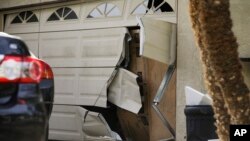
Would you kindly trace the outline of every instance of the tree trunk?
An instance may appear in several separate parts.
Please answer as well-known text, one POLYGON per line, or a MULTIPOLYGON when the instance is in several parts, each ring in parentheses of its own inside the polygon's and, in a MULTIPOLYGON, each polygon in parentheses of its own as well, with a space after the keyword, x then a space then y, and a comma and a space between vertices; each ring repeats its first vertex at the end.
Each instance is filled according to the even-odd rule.
POLYGON ((241 65, 239 61, 237 50, 238 46, 236 39, 232 31, 232 22, 230 18, 229 5, 229 0, 190 0, 190 15, 192 23, 193 28, 195 33, 197 43, 200 49, 201 57, 202 62, 203 62, 206 86, 210 95, 213 100, 213 107, 216 119, 217 133, 219 137, 222 141, 229 141, 229 124, 250 124, 250 96, 248 88, 244 82, 243 77, 241 71, 241 65))

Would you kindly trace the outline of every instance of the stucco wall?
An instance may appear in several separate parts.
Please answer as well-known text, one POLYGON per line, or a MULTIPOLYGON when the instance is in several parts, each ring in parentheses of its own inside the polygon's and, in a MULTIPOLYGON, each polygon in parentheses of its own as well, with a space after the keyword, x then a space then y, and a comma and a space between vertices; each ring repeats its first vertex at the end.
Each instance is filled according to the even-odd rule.
MULTIPOLYGON (((231 13, 233 20, 233 29, 238 41, 239 45, 239 53, 241 57, 246 58, 250 58, 250 19, 249 15, 250 11, 250 1, 241 0, 231 0, 231 7, 230 7, 232 12, 231 13)), ((250 63, 242 63, 243 67, 243 72, 245 76, 245 81, 250 89, 250 63)))
MULTIPOLYGON (((186 133, 186 125, 184 113, 185 102, 184 87, 188 85, 202 92, 205 92, 204 85, 202 78, 202 70, 200 61, 199 57, 199 53, 194 41, 193 33, 191 28, 190 21, 188 13, 188 6, 189 0, 178 0, 178 31, 177 64, 177 120, 176 118, 177 123, 176 128, 177 126, 177 141, 183 141, 187 139, 185 139, 186 133)), ((242 0, 231 0, 231 12, 233 20, 234 25, 233 29, 237 37, 239 45, 240 45, 239 49, 241 57, 250 57, 250 26, 249 28, 250 19, 249 15, 250 9, 250 2, 242 0)), ((243 63, 244 74, 245 76, 245 80, 250 87, 250 63, 243 63)))
POLYGON ((195 45, 195 43, 191 26, 190 19, 189 21, 188 4, 189 0, 178 0, 178 33, 177 31, 178 36, 177 59, 177 89, 176 93, 177 97, 177 103, 176 118, 177 141, 183 141, 187 139, 185 139, 186 133, 186 125, 184 112, 185 102, 185 95, 184 90, 185 86, 190 86, 200 91, 204 92, 204 88, 202 76, 202 69, 198 49, 195 45))

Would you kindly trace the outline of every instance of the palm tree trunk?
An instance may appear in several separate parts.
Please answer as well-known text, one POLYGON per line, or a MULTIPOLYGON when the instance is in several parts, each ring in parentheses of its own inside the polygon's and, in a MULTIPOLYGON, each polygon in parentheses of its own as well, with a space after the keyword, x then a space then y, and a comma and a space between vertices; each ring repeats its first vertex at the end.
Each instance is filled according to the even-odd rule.
POLYGON ((202 42, 201 35, 200 36, 201 28, 200 23, 198 19, 199 15, 200 7, 200 0, 190 0, 190 4, 189 7, 190 11, 190 15, 192 22, 192 26, 194 30, 199 32, 195 32, 196 39, 197 41, 197 45, 200 49, 201 55, 201 59, 204 64, 203 66, 204 74, 205 81, 208 92, 213 100, 213 108, 215 115, 217 129, 217 133, 220 139, 224 140, 228 140, 229 135, 228 128, 229 130, 230 120, 230 116, 227 112, 227 108, 226 108, 222 93, 220 88, 214 83, 215 79, 208 60, 207 59, 207 51, 202 42))
POLYGON ((237 50, 238 46, 236 39, 232 31, 232 22, 230 18, 229 5, 229 0, 190 0, 190 15, 198 46, 199 46, 201 54, 201 59, 203 63, 204 73, 205 80, 208 91, 213 100, 213 107, 215 115, 217 128, 217 133, 219 137, 222 141, 229 141, 229 124, 250 124, 250 96, 248 88, 244 82, 243 77, 241 71, 241 65, 239 61, 237 50))

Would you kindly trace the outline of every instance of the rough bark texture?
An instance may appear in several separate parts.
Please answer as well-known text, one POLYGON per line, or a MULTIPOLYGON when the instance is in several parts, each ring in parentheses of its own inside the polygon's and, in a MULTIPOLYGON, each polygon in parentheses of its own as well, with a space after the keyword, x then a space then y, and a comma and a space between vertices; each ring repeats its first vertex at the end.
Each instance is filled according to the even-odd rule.
POLYGON ((190 15, 192 23, 193 28, 195 32, 196 40, 201 52, 201 59, 203 63, 204 67, 206 86, 210 95, 213 100, 213 107, 216 119, 217 133, 221 141, 225 141, 229 140, 229 124, 250 124, 250 96, 249 91, 246 85, 245 85, 241 71, 241 65, 239 61, 238 56, 237 50, 238 46, 236 39, 232 31, 232 22, 230 18, 229 5, 229 0, 190 0, 190 15))
POLYGON ((190 14, 192 22, 192 26, 194 30, 199 32, 195 32, 195 34, 197 42, 198 47, 200 48, 201 58, 204 64, 204 76, 206 84, 208 91, 213 100, 213 108, 215 115, 217 130, 217 135, 218 133, 220 139, 227 140, 228 140, 229 134, 228 130, 230 122, 230 117, 228 113, 227 114, 227 109, 224 102, 222 93, 220 88, 214 83, 215 79, 208 60, 207 57, 207 51, 203 44, 201 34, 200 36, 201 30, 201 28, 200 23, 198 19, 200 15, 199 10, 200 12, 200 0, 190 0, 190 14))

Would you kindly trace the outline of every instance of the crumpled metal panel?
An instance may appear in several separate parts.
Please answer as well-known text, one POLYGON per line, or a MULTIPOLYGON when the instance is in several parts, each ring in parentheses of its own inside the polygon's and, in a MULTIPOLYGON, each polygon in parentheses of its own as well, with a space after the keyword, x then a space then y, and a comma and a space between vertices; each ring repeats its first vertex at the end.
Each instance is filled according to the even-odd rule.
POLYGON ((119 67, 118 72, 110 85, 108 95, 108 101, 109 101, 117 106, 132 112, 134 113, 138 113, 142 105, 141 103, 141 99, 139 87, 137 83, 136 79, 138 76, 124 69, 120 68, 119 67))

